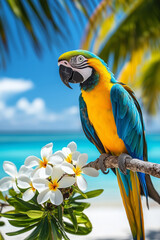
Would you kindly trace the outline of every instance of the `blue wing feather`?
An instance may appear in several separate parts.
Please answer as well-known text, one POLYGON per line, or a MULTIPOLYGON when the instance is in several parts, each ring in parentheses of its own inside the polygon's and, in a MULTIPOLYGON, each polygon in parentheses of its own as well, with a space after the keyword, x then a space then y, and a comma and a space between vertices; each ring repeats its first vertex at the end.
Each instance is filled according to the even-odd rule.
MULTIPOLYGON (((139 113, 136 105, 134 100, 127 90, 121 85, 117 83, 116 82, 111 89, 111 93, 110 97, 111 97, 112 108, 114 117, 117 128, 117 132, 120 138, 123 140, 128 152, 133 158, 137 158, 143 160, 143 130, 144 132, 143 125, 143 121, 142 117, 139 113)), ((145 174, 141 173, 137 173, 140 180, 143 190, 147 198, 148 195, 145 178, 145 174)))

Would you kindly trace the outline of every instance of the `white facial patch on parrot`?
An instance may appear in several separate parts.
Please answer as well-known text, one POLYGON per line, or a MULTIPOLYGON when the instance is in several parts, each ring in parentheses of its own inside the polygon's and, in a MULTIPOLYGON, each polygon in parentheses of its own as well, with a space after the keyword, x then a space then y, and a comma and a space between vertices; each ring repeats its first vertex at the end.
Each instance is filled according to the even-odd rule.
POLYGON ((73 71, 77 71, 78 72, 82 75, 84 80, 83 79, 83 83, 85 81, 91 76, 92 72, 92 68, 88 67, 86 67, 82 69, 73 68, 72 67, 73 71))

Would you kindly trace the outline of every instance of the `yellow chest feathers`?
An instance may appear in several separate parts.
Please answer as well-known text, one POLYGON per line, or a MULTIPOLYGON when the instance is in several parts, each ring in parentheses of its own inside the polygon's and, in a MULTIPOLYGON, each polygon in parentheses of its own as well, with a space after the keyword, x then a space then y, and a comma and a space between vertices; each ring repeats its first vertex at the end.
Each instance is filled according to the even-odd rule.
POLYGON ((122 140, 118 137, 116 125, 114 119, 110 97, 110 91, 113 84, 105 80, 104 80, 103 76, 100 76, 100 79, 98 85, 92 90, 88 92, 82 90, 82 96, 87 106, 87 110, 89 119, 95 130, 107 153, 108 149, 111 153, 117 155, 123 152, 127 152, 124 144, 122 140))

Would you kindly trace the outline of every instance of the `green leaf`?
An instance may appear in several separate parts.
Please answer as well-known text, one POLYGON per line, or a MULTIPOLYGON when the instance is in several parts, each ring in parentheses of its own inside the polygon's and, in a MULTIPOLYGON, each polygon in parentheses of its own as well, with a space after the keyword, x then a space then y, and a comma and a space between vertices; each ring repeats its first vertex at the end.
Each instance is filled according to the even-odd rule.
POLYGON ((42 228, 44 223, 44 219, 42 220, 38 223, 36 228, 35 228, 33 232, 32 230, 32 232, 29 236, 24 239, 26 240, 33 240, 37 239, 38 235, 39 236, 41 229, 42 228))
POLYGON ((41 218, 43 216, 44 212, 39 210, 30 210, 26 212, 27 216, 34 219, 41 218))
POLYGON ((23 201, 23 200, 16 197, 13 197, 7 200, 7 201, 11 206, 15 207, 15 209, 19 212, 25 212, 29 210, 41 210, 41 206, 33 204, 32 204, 28 202, 23 201))
POLYGON ((2 221, 0 221, 0 227, 5 225, 6 224, 2 221))
POLYGON ((58 206, 58 218, 59 222, 63 225, 62 214, 62 206, 58 206))
POLYGON ((15 190, 11 188, 10 190, 9 188, 9 195, 13 197, 17 196, 18 194, 14 191, 15 190))
POLYGON ((78 226, 78 229, 76 233, 74 230, 74 229, 73 225, 67 222, 64 222, 65 229, 68 233, 78 235, 85 235, 89 234, 92 230, 92 227, 88 228, 85 226, 86 227, 78 226))
POLYGON ((6 201, 6 200, 1 191, 0 192, 0 200, 7 202, 6 201))
POLYGON ((102 189, 97 189, 99 190, 95 190, 87 192, 85 194, 86 197, 83 197, 83 195, 80 195, 73 198, 71 199, 75 201, 76 200, 88 198, 93 198, 98 196, 102 193, 103 193, 104 190, 102 189))
POLYGON ((49 226, 48 217, 46 216, 44 220, 43 225, 40 231, 40 233, 38 239, 41 240, 48 240, 49 236, 49 226))
POLYGON ((26 227, 20 230, 13 232, 6 233, 6 235, 11 236, 13 236, 21 234, 31 230, 32 229, 36 226, 37 226, 37 223, 28 227, 26 227))
POLYGON ((86 225, 88 225, 89 224, 90 226, 90 222, 87 216, 83 213, 78 214, 80 213, 79 212, 75 214, 78 216, 76 216, 77 218, 77 222, 78 224, 82 224, 82 223, 86 225))
POLYGON ((10 219, 15 219, 16 221, 16 219, 20 220, 21 218, 22 221, 27 218, 27 215, 20 213, 14 213, 16 214, 12 213, 14 214, 11 213, 11 215, 8 211, 7 213, 0 213, 0 216, 3 217, 10 219))
POLYGON ((65 230, 58 220, 53 216, 52 215, 52 220, 53 222, 57 227, 61 233, 63 237, 65 240, 69 240, 68 236, 66 234, 65 230))
MULTIPOLYGON (((90 221, 87 216, 83 213, 80 214, 80 213, 78 213, 79 215, 78 216, 76 215, 78 225, 78 229, 75 233, 74 227, 71 223, 65 222, 64 223, 65 230, 69 233, 74 234, 81 235, 85 235, 89 234, 92 230, 92 225, 90 221)), ((76 212, 75 214, 77 214, 76 212)))
POLYGON ((74 186, 72 186, 75 192, 79 193, 79 194, 84 198, 82 199, 87 198, 86 194, 81 191, 78 187, 74 186))
POLYGON ((56 225, 54 220, 53 219, 52 217, 51 224, 51 228, 53 236, 53 239, 60 240, 62 239, 62 236, 59 231, 57 225, 56 225))
POLYGON ((82 202, 73 202, 75 203, 71 203, 72 209, 78 211, 82 212, 83 210, 88 208, 88 206, 89 208, 91 204, 90 203, 82 202))
POLYGON ((72 209, 69 209, 67 210, 70 216, 70 219, 73 224, 73 225, 76 233, 78 229, 77 221, 76 217, 72 209))
POLYGON ((0 234, 0 240, 4 240, 4 239, 1 233, 0 234))
POLYGON ((18 219, 20 220, 9 220, 9 222, 12 226, 19 227, 27 227, 39 221, 39 219, 22 219, 24 220, 18 219))

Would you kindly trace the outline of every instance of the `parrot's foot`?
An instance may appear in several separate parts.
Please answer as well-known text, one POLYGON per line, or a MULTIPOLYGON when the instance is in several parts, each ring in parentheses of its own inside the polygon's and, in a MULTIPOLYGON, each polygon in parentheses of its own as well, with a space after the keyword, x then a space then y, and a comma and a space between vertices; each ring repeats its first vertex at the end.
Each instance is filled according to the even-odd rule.
POLYGON ((107 157, 107 154, 101 154, 99 158, 100 168, 103 174, 108 174, 109 172, 109 170, 106 171, 106 169, 104 165, 104 161, 107 157))
POLYGON ((126 167, 126 160, 127 158, 131 158, 128 154, 124 153, 123 152, 120 156, 119 154, 118 161, 118 166, 121 172, 125 175, 127 174, 126 167))

